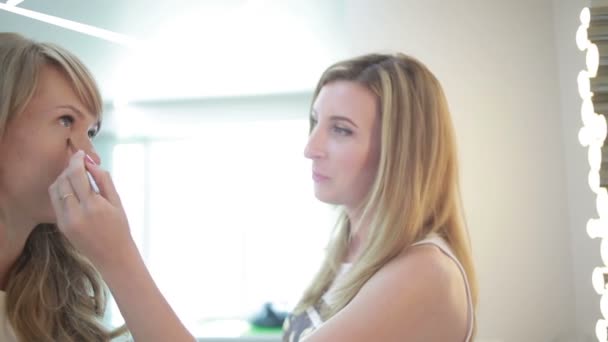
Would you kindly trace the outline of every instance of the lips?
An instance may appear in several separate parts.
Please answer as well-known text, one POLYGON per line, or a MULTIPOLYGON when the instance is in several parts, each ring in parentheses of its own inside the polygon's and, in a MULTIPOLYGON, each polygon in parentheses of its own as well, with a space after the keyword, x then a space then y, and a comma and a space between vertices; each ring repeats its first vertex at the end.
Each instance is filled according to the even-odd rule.
POLYGON ((320 173, 313 170, 312 175, 313 180, 316 182, 321 182, 329 180, 329 177, 326 176, 320 173))

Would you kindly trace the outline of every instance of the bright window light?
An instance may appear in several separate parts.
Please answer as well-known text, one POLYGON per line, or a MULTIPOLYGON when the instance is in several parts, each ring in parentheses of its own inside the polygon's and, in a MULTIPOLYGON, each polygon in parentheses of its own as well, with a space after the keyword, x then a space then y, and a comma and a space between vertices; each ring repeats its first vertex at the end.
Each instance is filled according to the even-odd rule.
MULTIPOLYGON (((246 319, 268 301, 286 309, 292 309, 319 266, 335 219, 335 210, 317 201, 313 196, 310 162, 302 156, 308 130, 308 119, 289 120, 241 121, 206 123, 200 126, 198 137, 193 138, 120 143, 113 150, 113 176, 123 199, 136 240, 145 257, 146 263, 159 287, 185 324, 197 332, 205 321, 219 319, 246 319)), ((112 323, 117 326, 123 321, 114 305, 112 323)))

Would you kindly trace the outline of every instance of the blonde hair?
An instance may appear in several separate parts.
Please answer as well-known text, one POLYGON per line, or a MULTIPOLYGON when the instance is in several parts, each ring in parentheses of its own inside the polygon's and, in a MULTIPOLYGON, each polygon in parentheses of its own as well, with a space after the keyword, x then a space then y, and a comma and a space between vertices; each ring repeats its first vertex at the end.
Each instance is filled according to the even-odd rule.
MULTIPOLYGON (((90 262, 76 250, 53 224, 39 224, 31 233, 20 256, 10 270, 6 292, 6 310, 9 321, 18 339, 22 341, 108 341, 124 332, 124 328, 109 332, 102 324, 106 303, 106 288, 98 272, 90 262)), ((52 44, 35 42, 13 33, 0 33, 0 140, 14 118, 22 112, 33 96, 37 85, 40 71, 44 65, 51 65, 62 71, 70 82, 79 98, 91 112, 101 116, 102 106, 101 97, 94 79, 84 65, 72 54, 60 47, 52 44)))
MULTIPOLYGON (((363 207, 363 216, 371 222, 368 238, 364 243, 360 256, 343 280, 336 284, 334 302, 320 314, 327 320, 347 305, 371 277, 381 268, 415 242, 425 238, 430 233, 437 233, 445 239, 463 266, 471 289, 473 305, 477 305, 477 284, 468 234, 462 213, 455 136, 446 99, 439 81, 420 61, 402 54, 390 55, 371 54, 336 63, 324 72, 314 92, 313 103, 324 85, 341 80, 357 82, 371 91, 379 101, 381 128, 379 165, 375 179, 366 197, 363 207)), ((319 271, 294 311, 300 313, 319 302, 335 278, 338 270, 346 255, 350 234, 350 220, 342 210, 335 234, 329 244, 326 257, 319 271)))

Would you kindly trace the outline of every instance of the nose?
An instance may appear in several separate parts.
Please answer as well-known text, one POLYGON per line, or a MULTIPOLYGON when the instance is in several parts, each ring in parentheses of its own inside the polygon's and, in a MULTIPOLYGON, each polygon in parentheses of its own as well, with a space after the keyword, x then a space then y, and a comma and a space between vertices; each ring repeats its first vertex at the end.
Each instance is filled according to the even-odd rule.
POLYGON ((83 150, 97 165, 101 165, 101 159, 96 150, 90 139, 87 134, 87 137, 78 139, 75 137, 70 138, 74 149, 79 150, 83 150))
POLYGON ((326 140, 318 126, 316 126, 311 132, 304 150, 304 156, 307 158, 312 160, 324 158, 327 154, 326 150, 325 141, 326 140))

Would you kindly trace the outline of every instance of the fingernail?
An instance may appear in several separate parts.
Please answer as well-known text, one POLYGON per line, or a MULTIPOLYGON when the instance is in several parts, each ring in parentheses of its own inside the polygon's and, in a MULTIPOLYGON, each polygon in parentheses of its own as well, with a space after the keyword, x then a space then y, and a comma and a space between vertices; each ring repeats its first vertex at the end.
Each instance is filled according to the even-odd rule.
POLYGON ((93 165, 97 165, 95 161, 87 154, 86 155, 86 161, 93 165))

